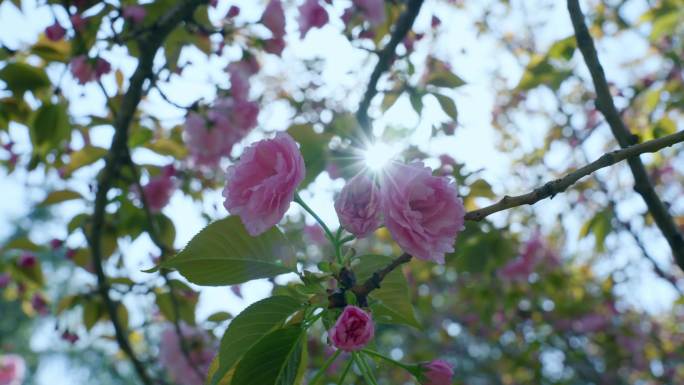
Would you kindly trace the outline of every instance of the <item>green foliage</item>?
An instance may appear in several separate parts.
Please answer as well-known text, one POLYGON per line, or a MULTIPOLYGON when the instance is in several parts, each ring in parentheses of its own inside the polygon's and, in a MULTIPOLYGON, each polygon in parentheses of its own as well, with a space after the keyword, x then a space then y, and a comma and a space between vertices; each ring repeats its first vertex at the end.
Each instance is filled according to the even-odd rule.
POLYGON ((290 297, 282 296, 273 296, 252 304, 232 320, 222 338, 219 353, 218 368, 212 379, 212 384, 216 384, 242 357, 248 351, 263 339, 265 334, 275 327, 282 325, 287 318, 301 306, 300 302, 290 297))
POLYGON ((300 144, 300 149, 305 162, 306 174, 300 188, 305 188, 325 169, 327 161, 327 145, 330 139, 329 135, 317 133, 311 125, 295 125, 288 128, 288 133, 292 136, 294 140, 300 144))
POLYGON ((214 286, 239 284, 253 279, 271 277, 292 271, 293 252, 283 234, 275 227, 256 237, 250 236, 245 229, 238 217, 231 216, 211 223, 197 234, 182 251, 162 264, 161 268, 177 269, 186 279, 196 284, 214 286))
POLYGON ((25 91, 37 91, 49 87, 51 83, 44 70, 40 68, 21 62, 10 62, 0 70, 0 80, 6 83, 7 88, 13 93, 18 96, 22 95, 25 91))
POLYGON ((288 326, 288 327, 276 330, 266 335, 249 350, 237 365, 231 385, 250 385, 256 383, 266 385, 294 385, 302 355, 303 331, 298 325, 288 326))
MULTIPOLYGON (((386 276, 382 283, 380 288, 372 292, 370 296, 370 303, 374 317, 377 322, 404 324, 416 328, 422 328, 416 317, 411 300, 407 281, 400 269, 396 269, 386 276)), ((359 263, 353 267, 358 279, 361 283, 369 278, 374 272, 389 264, 394 258, 380 255, 365 255, 358 257, 359 263)))

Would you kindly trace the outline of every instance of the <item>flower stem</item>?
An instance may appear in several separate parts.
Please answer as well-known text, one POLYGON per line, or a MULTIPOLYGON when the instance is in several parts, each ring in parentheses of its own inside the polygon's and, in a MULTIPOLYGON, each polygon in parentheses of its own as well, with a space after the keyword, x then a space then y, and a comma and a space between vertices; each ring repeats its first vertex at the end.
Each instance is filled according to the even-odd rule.
POLYGON ((357 237, 354 235, 350 235, 343 238, 339 241, 340 246, 341 245, 345 243, 355 239, 357 237))
POLYGON ((370 356, 376 357, 384 360, 407 371, 415 376, 415 366, 411 365, 404 364, 382 354, 368 349, 363 349, 362 352, 370 356))
POLYGON ((314 218, 323 229, 329 239, 333 245, 336 245, 336 240, 333 234, 328 227, 318 215, 302 200, 299 194, 295 194, 294 201, 300 205, 304 210, 314 217, 314 218))
POLYGON ((309 384, 310 385, 315 385, 320 379, 328 368, 335 360, 340 354, 342 350, 337 350, 324 364, 319 370, 309 384))
POLYGON ((353 360, 349 360, 339 380, 338 381, 337 385, 342 385, 352 365, 354 361, 353 360))
POLYGON ((353 352, 352 355, 353 358, 360 370, 365 380, 368 385, 377 385, 377 383, 373 377, 372 373, 365 360, 363 356, 356 352, 353 352))

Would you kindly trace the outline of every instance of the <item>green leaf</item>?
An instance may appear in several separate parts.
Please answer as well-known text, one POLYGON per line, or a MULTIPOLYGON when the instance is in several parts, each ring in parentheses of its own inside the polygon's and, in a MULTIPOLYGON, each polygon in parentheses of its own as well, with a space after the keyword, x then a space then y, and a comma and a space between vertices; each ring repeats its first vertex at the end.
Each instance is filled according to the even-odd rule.
POLYGON ((43 88, 49 87, 51 83, 44 70, 40 68, 32 66, 28 64, 15 62, 16 63, 8 63, 5 67, 0 70, 0 80, 4 81, 7 84, 7 88, 10 90, 16 95, 22 94, 26 91, 34 91, 43 88))
POLYGON ((302 354, 302 342, 303 330, 298 324, 290 327, 275 330, 267 335, 249 350, 238 364, 231 385, 293 385, 297 374, 302 354))
POLYGON ((219 353, 219 366, 211 383, 216 385, 221 379, 249 349, 253 346, 269 331, 275 327, 280 325, 294 312, 301 307, 301 303, 293 298, 285 296, 273 296, 250 305, 232 320, 222 338, 219 353))
POLYGON ((596 251, 601 252, 605 251, 605 239, 612 229, 612 225, 613 211, 608 208, 599 212, 584 224, 580 230, 579 236, 582 238, 587 236, 591 233, 593 233, 595 238, 595 247, 596 251))
POLYGON ((409 93, 409 100, 415 112, 419 115, 422 113, 423 105, 422 99, 423 95, 423 94, 417 91, 413 90, 409 93))
POLYGON ((310 124, 292 125, 287 132, 292 136, 294 140, 300 144, 300 149, 305 161, 306 175, 300 187, 305 188, 309 184, 325 169, 326 165, 327 153, 326 149, 330 138, 329 135, 315 132, 313 128, 310 124))
MULTIPOLYGON (((395 269, 384 278, 379 289, 373 291, 370 295, 371 300, 378 301, 371 304, 376 322, 393 323, 400 323, 420 329, 421 325, 416 318, 415 312, 410 298, 408 284, 404 275, 400 269, 395 269)), ((388 265, 394 259, 390 257, 381 255, 366 255, 359 257, 360 263, 354 267, 354 271, 359 282, 362 282, 371 277, 372 273, 388 265)))
POLYGON ((458 115, 457 108, 453 99, 445 95, 440 94, 436 93, 432 93, 437 99, 443 111, 451 118, 455 121, 457 121, 458 115))
POLYGON ((460 87, 466 84, 466 82, 458 76, 450 71, 445 69, 441 69, 431 73, 427 79, 426 83, 439 87, 451 88, 455 88, 460 87))
POLYGON ((175 269, 191 282, 199 285, 218 286, 238 284, 254 279, 272 277, 293 271, 294 253, 281 231, 275 227, 258 236, 254 237, 249 235, 238 217, 232 216, 211 223, 197 234, 180 253, 163 263, 160 267, 175 269))
POLYGON ((37 148, 39 153, 45 154, 50 150, 57 147, 60 143, 69 138, 71 129, 67 112, 66 104, 53 104, 45 103, 37 111, 32 123, 30 132, 33 145, 37 148))
POLYGON ((576 48, 576 40, 574 35, 565 38, 557 41, 549 48, 548 54, 548 58, 560 60, 569 61, 572 57, 576 48))
POLYGON ((398 90, 393 90, 389 92, 385 92, 384 95, 383 99, 381 103, 381 109, 384 113, 386 111, 394 105, 401 95, 402 94, 402 90, 400 89, 398 90))
POLYGON ((188 299, 182 296, 177 292, 174 292, 174 299, 168 291, 163 293, 157 293, 155 302, 163 316, 168 320, 172 322, 177 322, 182 321, 189 325, 195 325, 195 308, 197 303, 197 299, 196 297, 188 299), (173 301, 175 298, 177 309, 174 309, 174 305, 173 301), (176 310, 178 313, 178 317, 176 317, 176 310))
POLYGON ((49 193, 46 197, 39 205, 42 206, 46 206, 55 204, 71 200, 80 199, 84 198, 80 193, 70 190, 58 190, 49 193))
POLYGON ((65 165, 63 170, 66 177, 70 176, 75 171, 83 167, 94 163, 99 160, 104 158, 107 154, 107 150, 101 147, 91 146, 85 146, 85 147, 71 154, 69 163, 65 165))
POLYGON ((207 321, 219 323, 233 318, 232 314, 229 313, 224 311, 220 311, 212 314, 207 318, 207 321))
POLYGON ((454 246, 456 251, 446 256, 446 260, 447 264, 454 266, 458 272, 462 272, 481 273, 500 266, 503 262, 515 257, 517 253, 517 247, 515 243, 504 237, 503 233, 486 222, 466 222, 465 228, 459 235, 454 246))

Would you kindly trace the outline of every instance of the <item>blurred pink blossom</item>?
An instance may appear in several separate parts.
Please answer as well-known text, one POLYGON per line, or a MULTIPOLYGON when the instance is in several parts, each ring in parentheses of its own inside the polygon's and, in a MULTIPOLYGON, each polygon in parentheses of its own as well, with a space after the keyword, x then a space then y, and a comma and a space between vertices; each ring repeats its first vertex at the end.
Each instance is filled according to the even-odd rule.
POLYGON ((142 22, 145 18, 146 12, 145 8, 141 5, 130 5, 125 7, 124 7, 122 12, 122 16, 133 23, 138 24, 142 22))
POLYGON ((26 373, 26 366, 25 361, 21 356, 14 354, 7 354, 3 355, 0 355, 0 385, 21 385, 24 381, 26 373))
POLYGON ((189 352, 189 357, 184 356, 181 346, 181 342, 177 333, 173 326, 169 326, 161 335, 159 358, 161 364, 167 371, 175 383, 186 385, 202 385, 204 381, 212 360, 215 355, 215 349, 209 336, 205 331, 182 324, 181 329, 185 344, 189 352))
POLYGON ((439 360, 434 360, 426 364, 421 365, 422 372, 421 381, 422 385, 452 385, 453 370, 450 364, 443 360, 437 359, 439 360))
POLYGON ((303 4, 298 8, 299 12, 299 18, 300 38, 303 39, 311 28, 320 28, 327 24, 329 20, 328 14, 324 7, 319 4, 319 0, 305 0, 303 4))
POLYGON ((45 29, 45 34, 48 39, 52 41, 57 41, 62 40, 66 33, 66 31, 56 20, 53 24, 45 29))

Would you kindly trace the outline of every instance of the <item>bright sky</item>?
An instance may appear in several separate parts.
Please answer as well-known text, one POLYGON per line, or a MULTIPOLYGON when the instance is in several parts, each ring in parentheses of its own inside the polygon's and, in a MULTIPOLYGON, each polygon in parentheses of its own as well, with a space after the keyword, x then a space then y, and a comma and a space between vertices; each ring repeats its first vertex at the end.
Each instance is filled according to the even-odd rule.
MULTIPOLYGON (((439 1, 428 0, 416 23, 416 31, 429 31, 431 14, 437 13, 443 21, 443 34, 433 47, 429 41, 419 42, 416 47, 420 59, 413 61, 420 67, 427 52, 451 63, 453 70, 469 83, 453 93, 459 112, 459 127, 454 136, 430 140, 431 125, 448 119, 433 98, 426 98, 423 119, 419 121, 406 98, 402 98, 382 117, 373 122, 377 133, 387 126, 416 127, 415 133, 403 144, 413 143, 434 155, 447 153, 466 165, 469 170, 483 170, 483 176, 492 184, 499 195, 525 192, 537 186, 524 186, 510 176, 507 157, 496 149, 497 136, 489 121, 494 100, 493 75, 497 70, 506 75, 507 84, 513 87, 522 73, 515 60, 491 38, 478 35, 467 12, 457 11, 439 1)), ((347 100, 349 111, 355 111, 373 65, 365 52, 353 48, 338 32, 342 25, 339 16, 347 4, 336 1, 338 15, 331 15, 332 24, 318 30, 311 30, 304 41, 299 40, 294 13, 288 21, 288 44, 282 60, 272 57, 264 58, 262 76, 273 76, 286 82, 299 81, 291 76, 301 67, 301 59, 326 58, 323 70, 325 90, 337 90, 335 98, 347 100), (340 90, 355 90, 349 95, 340 95, 340 90)), ((53 175, 44 180, 42 176, 16 172, 10 176, 0 175, 0 239, 11 233, 10 221, 25 215, 30 205, 42 199, 46 186, 64 187, 64 183, 53 175)), ((192 51, 186 51, 184 57, 196 63, 164 89, 173 101, 186 106, 201 97, 212 99, 212 82, 226 84, 223 68, 229 60, 214 58, 208 62, 192 51)), ((45 7, 35 10, 35 1, 24 1, 25 14, 19 13, 7 1, 0 4, 0 42, 14 48, 29 45, 45 27, 52 23, 52 17, 45 7)), ((203 288, 198 316, 200 320, 217 310, 228 310, 234 313, 263 296, 269 284, 263 281, 254 281, 244 286, 245 300, 238 299, 226 288, 203 288)), ((649 273, 640 273, 635 280, 624 288, 630 302, 652 311, 664 311, 674 298, 672 290, 649 273)), ((520 10, 507 18, 503 30, 520 31, 523 18, 552 20, 538 36, 538 46, 543 47, 573 32, 562 1, 549 12, 527 14, 520 10)), ((176 246, 181 247, 205 225, 194 202, 177 193, 164 211, 176 224, 177 235, 176 246)), ((341 188, 342 181, 332 181, 324 174, 302 195, 327 223, 337 225, 332 203, 333 194, 341 188)), ((64 91, 72 101, 72 114, 102 114, 104 100, 100 90, 91 85, 82 88, 69 79, 64 91)), ((618 84, 625 79, 623 70, 617 67, 629 54, 638 57, 646 48, 627 36, 631 52, 622 49, 624 41, 601 47, 600 54, 609 74, 618 84)), ((143 237, 134 243, 120 245, 134 279, 145 279, 147 274, 138 272, 150 265, 148 252, 152 250, 150 240, 143 237)), ((270 130, 283 130, 289 125, 290 114, 280 104, 263 108, 259 118, 260 126, 270 130)), ((152 111, 171 125, 182 121, 183 112, 167 104, 154 94, 142 104, 145 110, 152 111)), ((567 209, 561 199, 539 202, 536 208, 543 225, 554 225, 558 213, 567 209)), ((241 4, 240 19, 258 20, 263 5, 255 6, 253 1, 222 1, 220 9, 213 16, 222 15, 230 4, 241 4)), ((56 371, 66 371, 64 364, 49 362, 42 366, 38 383, 55 385, 54 378, 65 378, 66 385, 70 376, 55 376, 56 371)), ((521 150, 528 151, 540 145, 545 126, 531 122, 521 150)), ((669 256, 667 246, 657 234, 648 235, 650 250, 666 267, 669 256)), ((127 58, 124 51, 103 55, 128 76, 133 72, 135 62, 127 58)), ((29 140, 25 128, 14 125, 9 128, 21 154, 29 151, 29 140)), ((206 195, 204 208, 218 207, 216 217, 225 216, 220 191, 206 195)), ((627 260, 640 257, 637 251, 627 247, 604 268, 619 266, 627 260)), ((56 226, 36 235, 36 242, 66 235, 62 227, 56 226)), ((81 193, 88 194, 86 183, 93 180, 93 169, 76 173, 81 193)), ((67 202, 56 210, 61 217, 69 218, 83 207, 67 202)), ((108 147, 112 130, 100 129, 91 139, 97 144, 108 147)), ((598 157, 603 150, 602 143, 608 132, 605 128, 598 136, 595 145, 589 149, 592 157, 598 157)), ((581 218, 567 218, 570 225, 568 239, 576 239, 581 218)), ((138 153, 135 160, 165 164, 164 160, 154 155, 138 153)), ((46 332, 44 337, 33 341, 36 349, 49 347, 54 341, 46 332)), ((564 154, 548 159, 550 165, 564 171, 564 154)), ((591 247, 585 241, 569 246, 568 252, 580 252, 591 247)), ((604 171, 602 176, 619 175, 619 179, 629 181, 623 169, 604 171)), ((115 88, 114 77, 110 75, 103 80, 110 91, 115 88)), ((637 200, 626 209, 643 210, 643 205, 637 200)), ((58 77, 62 68, 52 68, 51 76, 58 77)), ((84 240, 74 238, 69 241, 78 246, 84 240)), ((254 133, 243 143, 248 143, 259 136, 254 133)), ((625 240, 613 238, 608 243, 617 244, 625 240)), ((254 84, 254 92, 259 93, 260 85, 254 84)), ((493 215, 493 220, 501 220, 501 215, 493 215)), ((637 15, 640 9, 627 12, 637 15)))

